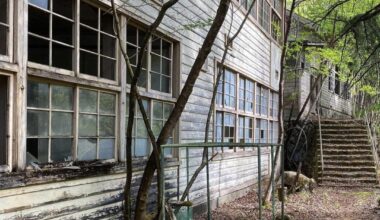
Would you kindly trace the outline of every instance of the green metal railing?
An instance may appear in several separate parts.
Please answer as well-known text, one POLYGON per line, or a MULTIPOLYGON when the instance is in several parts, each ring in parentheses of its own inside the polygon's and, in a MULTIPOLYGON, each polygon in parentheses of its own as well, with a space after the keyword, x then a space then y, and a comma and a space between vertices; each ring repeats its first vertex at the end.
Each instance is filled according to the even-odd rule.
MULTIPOLYGON (((275 210, 276 206, 275 195, 275 189, 276 181, 274 181, 275 177, 274 170, 275 172, 275 163, 274 159, 275 155, 275 149, 280 148, 281 164, 281 188, 284 189, 284 152, 283 145, 275 144, 265 144, 243 143, 245 144, 237 143, 189 143, 185 144, 177 144, 163 145, 161 150, 160 161, 160 166, 161 176, 160 174, 161 196, 165 202, 165 185, 164 179, 165 175, 165 159, 163 155, 164 150, 170 148, 175 149, 179 149, 186 148, 186 158, 187 180, 188 183, 189 179, 189 149, 194 148, 194 149, 207 148, 232 147, 242 147, 246 149, 250 148, 257 149, 257 155, 258 159, 257 163, 258 167, 258 181, 259 215, 259 219, 262 220, 262 211, 263 207, 262 202, 262 189, 261 156, 262 148, 270 148, 271 162, 271 169, 272 195, 272 219, 275 220, 275 210)), ((207 153, 206 171, 207 179, 206 177, 207 185, 207 207, 208 211, 207 214, 208 220, 211 220, 211 203, 210 196, 209 173, 209 163, 208 150, 207 153)), ((161 210, 160 219, 165 219, 165 203, 163 202, 161 210)), ((284 216, 284 195, 281 203, 281 220, 284 216)), ((282 194, 284 191, 282 189, 282 194)))

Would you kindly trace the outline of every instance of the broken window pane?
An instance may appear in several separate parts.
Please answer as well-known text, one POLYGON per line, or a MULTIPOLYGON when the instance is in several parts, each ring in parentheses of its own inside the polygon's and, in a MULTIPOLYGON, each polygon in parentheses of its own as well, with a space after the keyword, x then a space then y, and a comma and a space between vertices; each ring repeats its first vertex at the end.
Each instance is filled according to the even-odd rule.
POLYGON ((49 41, 34 37, 34 36, 29 35, 28 40, 28 60, 33 62, 49 65, 49 41))
POLYGON ((95 31, 91 29, 81 26, 80 29, 80 48, 83 49, 91 51, 97 53, 98 51, 98 33, 95 31))
POLYGON ((48 135, 49 121, 49 112, 45 111, 29 110, 28 109, 27 116, 27 135, 30 136, 42 136, 47 137, 48 135))
POLYGON ((99 142, 99 159, 110 159, 114 158, 114 145, 115 140, 113 139, 100 139, 99 142))
POLYGON ((97 136, 97 117, 96 115, 92 115, 80 114, 79 119, 79 136, 84 137, 93 137, 97 136))
POLYGON ((6 55, 8 54, 7 50, 8 34, 8 27, 2 26, 0 23, 0 54, 2 55, 6 55))
POLYGON ((111 80, 115 80, 115 65, 116 61, 112 59, 104 58, 106 57, 101 57, 101 71, 100 76, 103 78, 111 80))
POLYGON ((112 35, 114 34, 113 25, 113 17, 109 12, 101 11, 101 31, 105 32, 112 35))
POLYGON ((100 93, 100 106, 99 104, 100 109, 100 113, 105 114, 114 114, 115 112, 115 102, 116 98, 115 95, 106 93, 100 93))
POLYGON ((63 0, 65 1, 59 0, 53 0, 53 11, 68 18, 73 18, 73 0, 63 0))
POLYGON ((73 44, 73 24, 72 22, 65 19, 63 19, 57 16, 53 16, 53 31, 52 29, 53 34, 52 38, 55 40, 71 45, 73 44))
POLYGON ((29 3, 34 5, 45 9, 49 9, 50 8, 49 5, 49 0, 29 0, 29 3))
POLYGON ((97 113, 97 108, 98 104, 97 101, 98 97, 98 93, 96 91, 88 90, 81 89, 80 92, 80 102, 79 100, 80 106, 80 112, 86 112, 93 113, 97 113))
POLYGON ((53 136, 71 136, 72 134, 72 124, 73 118, 72 113, 55 112, 51 112, 52 116, 51 131, 53 136))
POLYGON ((28 81, 27 88, 27 106, 29 107, 48 108, 49 106, 49 85, 47 84, 34 82, 32 81, 28 81))
POLYGON ((81 160, 92 160, 96 159, 97 155, 97 139, 79 139, 78 142, 78 153, 77 151, 78 159, 81 160))
POLYGON ((72 110, 73 108, 73 88, 69 87, 54 85, 52 85, 52 109, 68 110, 72 110))
POLYGON ((98 56, 87 52, 81 51, 80 54, 80 72, 86 74, 94 76, 97 76, 98 68, 98 56))
POLYGON ((94 28, 98 28, 98 10, 97 8, 82 1, 81 0, 80 9, 80 22, 94 28))
POLYGON ((43 163, 47 163, 48 161, 48 139, 34 138, 28 138, 26 143, 27 153, 26 158, 27 156, 27 164, 29 164, 31 162, 43 163))
POLYGON ((51 140, 51 160, 54 161, 68 161, 72 160, 72 139, 70 138, 55 138, 51 140))
POLYGON ((0 22, 7 24, 8 22, 8 0, 0 0, 0 22))
POLYGON ((109 116, 100 116, 99 119, 99 136, 104 137, 110 137, 115 136, 115 117, 109 116))
POLYGON ((49 13, 41 10, 34 7, 29 6, 28 17, 29 15, 28 26, 29 32, 43 36, 49 38, 49 21, 50 21, 49 17, 49 13))
POLYGON ((65 46, 55 43, 53 43, 52 47, 52 66, 59 68, 67 69, 68 70, 72 70, 72 63, 73 49, 69 47, 65 46))

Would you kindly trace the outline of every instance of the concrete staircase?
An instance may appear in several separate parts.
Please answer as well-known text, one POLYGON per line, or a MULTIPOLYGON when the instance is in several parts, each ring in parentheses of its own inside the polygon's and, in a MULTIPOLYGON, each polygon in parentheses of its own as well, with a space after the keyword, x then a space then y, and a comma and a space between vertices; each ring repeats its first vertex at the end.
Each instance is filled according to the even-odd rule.
POLYGON ((321 120, 322 142, 324 169, 322 173, 322 168, 320 152, 320 138, 318 124, 317 127, 316 134, 317 140, 316 140, 318 167, 318 180, 319 184, 329 186, 362 186, 373 187, 378 185, 377 173, 366 126, 363 121, 357 120, 331 120, 326 119, 321 120))

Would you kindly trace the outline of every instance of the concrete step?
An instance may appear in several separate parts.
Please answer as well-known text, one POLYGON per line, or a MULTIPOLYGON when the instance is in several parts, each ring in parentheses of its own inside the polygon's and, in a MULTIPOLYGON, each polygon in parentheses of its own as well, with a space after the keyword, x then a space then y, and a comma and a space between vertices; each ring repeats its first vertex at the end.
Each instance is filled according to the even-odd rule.
POLYGON ((330 187, 348 187, 352 188, 356 187, 365 188, 378 188, 380 187, 377 182, 376 184, 373 183, 354 183, 343 183, 327 181, 323 181, 318 183, 319 186, 330 187))
MULTIPOLYGON (((321 128, 324 129, 348 129, 346 130, 355 129, 367 129, 367 126, 358 124, 321 124, 321 128)), ((318 128, 319 128, 319 125, 315 126, 318 128)))
MULTIPOLYGON (((358 166, 356 167, 365 166, 363 167, 370 166, 374 166, 374 164, 373 160, 350 160, 342 161, 330 160, 324 157, 324 166, 336 166, 347 167, 358 166)), ((320 166, 321 166, 320 157, 318 157, 318 162, 316 163, 320 166)))
MULTIPOLYGON (((323 154, 326 155, 371 155, 372 151, 369 149, 365 149, 347 148, 324 148, 323 150, 323 154)), ((320 149, 317 149, 317 154, 319 155, 320 153, 320 149)))
MULTIPOLYGON (((354 143, 346 144, 336 144, 326 143, 322 143, 322 149, 356 149, 369 149, 371 150, 372 148, 370 144, 352 144, 354 143)), ((317 149, 320 149, 320 142, 317 142, 317 149)))
MULTIPOLYGON (((346 171, 353 172, 372 172, 376 173, 376 167, 374 166, 363 165, 361 166, 353 166, 349 164, 343 165, 344 166, 334 165, 326 165, 325 163, 324 167, 324 171, 343 172, 348 172, 346 171)), ((320 164, 318 167, 321 172, 322 168, 320 164)))
POLYGON ((378 184, 378 180, 375 178, 370 178, 364 177, 352 179, 350 178, 345 178, 335 177, 323 176, 325 177, 320 177, 318 180, 323 183, 328 182, 337 183, 354 184, 369 183, 374 184, 378 184))
MULTIPOLYGON (((322 134, 322 138, 325 139, 367 139, 368 141, 368 137, 367 132, 363 133, 358 133, 360 134, 354 133, 345 133, 341 134, 341 133, 326 134, 322 134)), ((318 136, 319 138, 319 135, 318 136)))
MULTIPOLYGON (((325 134, 366 134, 367 136, 367 130, 366 128, 356 129, 338 129, 322 128, 322 132, 321 130, 322 135, 325 134)), ((319 136, 319 131, 318 126, 316 130, 316 135, 319 136)))
MULTIPOLYGON (((325 118, 321 118, 320 122, 322 123, 335 124, 347 124, 351 123, 360 124, 365 124, 365 121, 361 119, 335 119, 325 118)), ((318 120, 315 120, 316 123, 318 123, 318 120)))
MULTIPOLYGON (((348 171, 344 172, 334 171, 325 170, 323 173, 323 177, 334 177, 345 178, 354 180, 358 178, 372 178, 377 179, 376 172, 357 171, 348 171)), ((322 174, 322 172, 318 172, 318 175, 321 176, 322 174)))
POLYGON ((343 161, 355 161, 360 160, 364 161, 368 160, 373 162, 373 156, 372 154, 364 155, 353 154, 349 155, 323 155, 324 160, 326 161, 330 160, 343 161))
MULTIPOLYGON (((325 139, 323 136, 322 140, 322 144, 361 144, 366 145, 364 144, 369 144, 369 140, 367 139, 325 139)), ((320 139, 318 138, 317 137, 316 143, 320 143, 320 139)))

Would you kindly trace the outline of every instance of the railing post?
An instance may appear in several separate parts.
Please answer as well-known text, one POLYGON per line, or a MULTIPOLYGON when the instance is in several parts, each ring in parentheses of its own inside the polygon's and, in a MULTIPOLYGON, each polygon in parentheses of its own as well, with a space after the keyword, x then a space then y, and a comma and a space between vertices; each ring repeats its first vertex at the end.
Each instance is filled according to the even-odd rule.
POLYGON ((208 215, 208 220, 211 220, 212 216, 211 218, 211 207, 210 196, 210 192, 209 175, 209 161, 208 150, 210 150, 206 147, 205 149, 207 149, 206 152, 206 172, 207 178, 206 176, 207 180, 206 179, 207 183, 207 199, 208 215))
MULTIPOLYGON (((280 147, 281 155, 281 183, 282 193, 284 193, 284 156, 285 152, 284 145, 280 146, 278 147, 280 147)), ((284 204, 285 196, 283 196, 281 207, 281 219, 283 220, 284 218, 284 204)))
POLYGON ((161 191, 162 202, 161 213, 160 215, 162 220, 165 220, 165 191, 164 172, 164 156, 163 156, 165 148, 163 145, 162 148, 160 155, 159 154, 160 160, 160 170, 161 170, 160 174, 161 174, 159 179, 160 183, 161 191))
POLYGON ((274 147, 275 146, 271 145, 271 175, 272 191, 272 220, 276 219, 275 218, 275 179, 274 175, 275 171, 274 158, 274 147))
POLYGON ((258 147, 258 193, 259 209, 259 219, 261 220, 262 218, 262 203, 261 186, 261 149, 259 145, 258 147))

